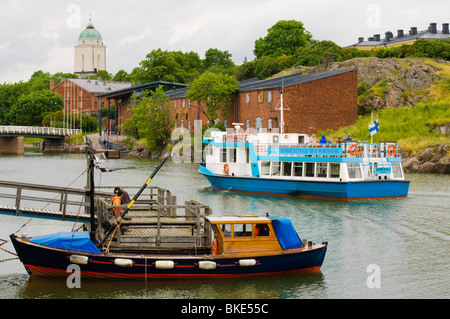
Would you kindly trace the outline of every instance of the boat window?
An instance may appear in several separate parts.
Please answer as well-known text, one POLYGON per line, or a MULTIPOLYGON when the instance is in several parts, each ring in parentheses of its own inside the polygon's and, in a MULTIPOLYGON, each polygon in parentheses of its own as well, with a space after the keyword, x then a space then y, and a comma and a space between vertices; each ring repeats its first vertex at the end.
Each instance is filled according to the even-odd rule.
POLYGON ((269 228, 267 224, 256 224, 255 227, 254 235, 258 237, 269 236, 271 236, 269 228))
POLYGON ((231 237, 231 224, 222 224, 221 227, 222 232, 225 238, 226 237, 231 237))
POLYGON ((303 135, 299 135, 298 138, 298 143, 301 144, 305 143, 305 137, 303 135))
POLYGON ((339 178, 340 174, 340 164, 338 163, 330 163, 330 177, 333 178, 339 178))
POLYGON ((360 164, 356 163, 349 163, 348 165, 347 163, 348 171, 349 178, 361 178, 362 176, 360 168, 360 164))
POLYGON ((251 237, 252 235, 252 225, 250 224, 234 224, 234 237, 251 237))
POLYGON ((227 160, 227 149, 225 148, 220 148, 220 161, 222 162, 226 162, 227 160))
POLYGON ((268 161, 262 161, 261 164, 261 175, 269 175, 270 173, 270 162, 268 161))
POLYGON ((250 161, 250 155, 249 148, 247 147, 245 148, 246 154, 246 163, 249 163, 250 161))
POLYGON ((211 144, 207 144, 205 148, 204 153, 206 156, 209 155, 213 155, 214 153, 213 145, 211 144))
POLYGON ((401 172, 400 164, 398 163, 392 163, 391 168, 392 166, 392 170, 393 178, 402 178, 402 170, 401 172))
POLYGON ((294 162, 294 176, 303 176, 303 162, 294 162))
POLYGON ((236 162, 236 148, 229 148, 228 151, 228 161, 231 162, 236 162))
POLYGON ((306 163, 306 167, 305 176, 310 177, 314 177, 315 165, 315 163, 306 163))
POLYGON ((274 161, 270 163, 272 163, 271 171, 271 175, 274 176, 279 176, 280 174, 280 162, 278 161, 274 161))
POLYGON ((292 162, 282 162, 282 166, 283 176, 291 176, 292 166, 292 162))
POLYGON ((317 177, 327 177, 327 163, 317 163, 316 165, 317 173, 317 177))

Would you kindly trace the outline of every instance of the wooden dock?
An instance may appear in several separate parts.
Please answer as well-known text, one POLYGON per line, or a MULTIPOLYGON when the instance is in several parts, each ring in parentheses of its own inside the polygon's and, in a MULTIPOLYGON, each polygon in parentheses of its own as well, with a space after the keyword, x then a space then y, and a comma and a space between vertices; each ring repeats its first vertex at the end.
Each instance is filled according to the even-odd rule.
MULTIPOLYGON (((7 181, 0 181, 0 214, 16 216, 40 218, 53 219, 67 221, 89 222, 90 218, 89 209, 89 200, 86 195, 86 190, 82 189, 35 184, 7 181)), ((172 204, 176 203, 176 197, 171 195, 170 191, 157 187, 148 187, 149 192, 142 195, 140 200, 135 204, 138 210, 141 205, 156 204, 172 204)), ((96 198, 106 203, 110 203, 113 195, 114 186, 105 186, 95 190, 96 198)), ((133 189, 138 189, 134 187, 125 186, 124 189, 129 190, 131 197, 133 189)))

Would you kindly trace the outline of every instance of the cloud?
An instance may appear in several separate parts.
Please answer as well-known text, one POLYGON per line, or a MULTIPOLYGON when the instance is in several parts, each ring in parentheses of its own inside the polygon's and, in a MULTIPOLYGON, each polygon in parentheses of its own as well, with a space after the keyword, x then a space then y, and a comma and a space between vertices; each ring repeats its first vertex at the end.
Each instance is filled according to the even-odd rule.
POLYGON ((210 13, 201 17, 194 21, 190 20, 189 21, 185 20, 171 27, 173 35, 168 40, 168 45, 173 45, 177 43, 181 40, 187 40, 193 36, 197 33, 208 23, 212 16, 212 14, 210 13))
POLYGON ((143 30, 137 35, 131 35, 126 36, 119 41, 119 43, 121 46, 128 45, 132 45, 137 44, 147 38, 151 38, 149 37, 153 34, 152 33, 148 28, 147 30, 143 30))
POLYGON ((426 29, 431 21, 440 24, 449 22, 450 1, 446 0, 434 0, 430 3, 417 0, 410 0, 406 7, 403 1, 377 0, 324 0, 320 3, 303 0, 231 0, 225 1, 203 0, 168 0, 164 1, 114 0, 80 0, 74 1, 46 0, 44 6, 41 1, 23 0, 2 0, 0 16, 0 83, 26 81, 37 69, 52 73, 61 72, 73 72, 74 50, 79 35, 87 25, 90 13, 95 27, 102 35, 107 48, 107 70, 113 74, 122 69, 130 72, 154 49, 197 52, 201 57, 210 47, 230 52, 236 64, 241 64, 245 58, 252 60, 255 40, 267 34, 267 29, 280 20, 301 20, 316 40, 331 40, 342 47, 356 43, 358 37, 368 37, 374 34, 401 29, 407 30, 414 25, 420 30, 426 29), (372 3, 380 7, 379 28, 371 28, 366 24, 370 14, 367 9, 372 3))

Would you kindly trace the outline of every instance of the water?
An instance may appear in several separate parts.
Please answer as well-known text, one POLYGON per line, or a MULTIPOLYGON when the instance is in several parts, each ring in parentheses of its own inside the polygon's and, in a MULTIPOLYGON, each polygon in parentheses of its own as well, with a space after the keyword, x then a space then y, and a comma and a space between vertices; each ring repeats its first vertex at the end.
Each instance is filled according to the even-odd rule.
MULTIPOLYGON (((449 298, 450 276, 450 227, 448 218, 450 203, 450 176, 438 174, 410 174, 406 176, 411 182, 409 196, 405 199, 350 202, 351 203, 244 195, 217 191, 211 189, 204 178, 196 173, 197 164, 178 164, 168 161, 150 184, 170 189, 180 203, 190 199, 195 199, 211 206, 214 214, 269 214, 290 218, 301 237, 317 242, 328 241, 329 247, 320 273, 302 273, 242 279, 204 280, 154 280, 146 282, 112 281, 82 281, 80 289, 69 289, 64 279, 30 278, 19 260, 0 262, 0 298, 129 298, 168 298, 181 299, 190 298, 251 299, 358 298, 376 299, 381 298, 420 298, 424 299, 449 298)), ((0 156, 0 179, 60 186, 83 187, 86 183, 86 175, 81 175, 86 168, 86 160, 83 154, 45 155, 38 153, 27 153, 23 156, 0 156)), ((109 161, 101 166, 111 169, 120 169, 110 173, 95 172, 96 183, 105 186, 142 186, 159 161, 144 159, 121 159, 109 161)), ((16 232, 27 222, 20 232, 36 235, 72 230, 73 223, 1 215, 0 238, 9 240, 9 234, 16 232)), ((13 257, 0 249, 0 260, 13 257)), ((13 245, 9 242, 0 247, 14 252, 13 245)))

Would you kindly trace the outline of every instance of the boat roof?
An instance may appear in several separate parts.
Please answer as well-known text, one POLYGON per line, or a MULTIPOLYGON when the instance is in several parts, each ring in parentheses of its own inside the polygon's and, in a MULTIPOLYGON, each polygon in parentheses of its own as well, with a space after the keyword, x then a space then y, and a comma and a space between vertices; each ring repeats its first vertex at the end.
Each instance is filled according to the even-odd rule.
POLYGON ((246 222, 250 223, 255 222, 265 222, 267 223, 272 221, 267 217, 252 215, 236 215, 234 216, 205 216, 205 218, 209 220, 212 223, 233 223, 246 222))

